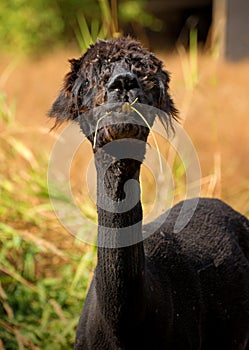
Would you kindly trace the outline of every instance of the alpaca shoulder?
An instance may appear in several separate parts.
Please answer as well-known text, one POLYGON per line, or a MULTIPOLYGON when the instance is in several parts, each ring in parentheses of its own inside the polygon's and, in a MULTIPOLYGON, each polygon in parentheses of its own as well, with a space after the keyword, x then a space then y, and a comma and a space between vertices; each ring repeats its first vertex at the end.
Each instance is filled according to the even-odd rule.
POLYGON ((243 251, 244 255, 249 259, 249 222, 247 218, 234 210, 230 206, 218 199, 206 198, 199 198, 197 202, 195 198, 177 204, 153 222, 144 226, 143 229, 145 236, 149 233, 154 232, 145 241, 145 250, 147 256, 164 256, 171 252, 175 255, 182 253, 194 257, 196 252, 196 258, 204 259, 202 257, 211 258, 217 257, 218 253, 225 255, 231 252, 231 248, 236 249, 236 246, 243 251), (190 218, 180 232, 176 228, 176 223, 182 220, 184 221, 186 217, 190 218), (221 245, 223 253, 218 250, 221 245), (172 245, 174 249, 169 249, 172 245))

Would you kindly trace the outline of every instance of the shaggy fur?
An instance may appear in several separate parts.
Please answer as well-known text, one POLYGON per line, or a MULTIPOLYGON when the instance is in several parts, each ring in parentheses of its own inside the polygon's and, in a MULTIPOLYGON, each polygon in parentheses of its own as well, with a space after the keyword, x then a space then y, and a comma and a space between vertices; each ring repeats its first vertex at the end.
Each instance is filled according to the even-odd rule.
MULTIPOLYGON (((93 146, 97 176, 98 243, 98 261, 78 326, 74 350, 152 350, 199 350, 249 350, 249 220, 219 200, 200 198, 192 218, 182 231, 176 233, 174 228, 184 202, 172 207, 160 228, 155 229, 155 223, 141 227, 142 213, 139 189, 127 195, 124 185, 131 179, 139 182, 140 167, 145 153, 145 142, 149 132, 148 125, 134 123, 136 113, 131 114, 131 120, 126 123, 128 106, 136 101, 149 106, 147 120, 151 126, 154 118, 149 114, 150 106, 159 108, 162 112, 159 117, 166 127, 171 125, 171 119, 177 117, 177 112, 168 91, 169 75, 163 69, 162 62, 131 38, 123 38, 113 41, 100 41, 94 45, 78 60, 71 60, 71 70, 65 78, 63 89, 51 108, 50 117, 56 117, 56 125, 66 120, 77 120, 93 146), (112 111, 103 121, 95 136, 97 120, 108 111, 112 111), (125 149, 130 156, 122 159, 117 156, 125 149), (120 206, 127 199, 127 209, 120 212, 120 206), (129 204, 138 197, 136 204, 130 209, 129 204), (91 110, 97 106, 102 106, 94 114, 91 110), (111 147, 113 140, 118 144, 115 148, 111 147), (123 248, 122 241, 131 243, 123 248)), ((191 209, 195 200, 187 200, 189 211, 184 214, 192 216, 191 209)))

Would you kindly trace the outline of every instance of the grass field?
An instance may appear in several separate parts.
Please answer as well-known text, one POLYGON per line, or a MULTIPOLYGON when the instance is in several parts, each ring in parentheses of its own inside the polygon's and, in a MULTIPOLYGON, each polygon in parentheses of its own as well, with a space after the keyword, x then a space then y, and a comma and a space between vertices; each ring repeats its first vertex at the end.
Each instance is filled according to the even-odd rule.
MULTIPOLYGON (((64 229, 55 215, 49 200, 47 185, 47 168, 51 150, 61 129, 51 132, 49 130, 53 123, 47 119, 46 114, 58 92, 64 75, 68 69, 67 59, 79 56, 77 51, 60 51, 44 57, 31 60, 25 59, 18 61, 5 57, 0 60, 0 160, 1 167, 0 185, 0 349, 67 349, 72 348, 76 326, 96 259, 96 248, 78 240, 64 229)), ((198 54, 198 62, 191 66, 191 59, 183 53, 157 53, 165 63, 165 67, 171 74, 171 92, 181 116, 183 125, 192 141, 199 158, 202 173, 201 182, 201 195, 221 197, 236 209, 249 217, 249 168, 248 164, 249 144, 248 140, 249 128, 247 121, 249 108, 247 72, 249 68, 249 60, 236 64, 220 62, 211 56, 198 54)), ((85 143, 73 162, 71 174, 71 185, 76 200, 89 217, 96 219, 94 204, 87 193, 86 174, 91 156, 91 148, 85 143)), ((184 169, 175 164, 175 202, 184 197, 184 169)), ((142 180, 150 184, 143 187, 143 200, 148 211, 150 198, 155 186, 153 178, 144 171, 142 180)), ((160 150, 165 146, 159 141, 160 150)))

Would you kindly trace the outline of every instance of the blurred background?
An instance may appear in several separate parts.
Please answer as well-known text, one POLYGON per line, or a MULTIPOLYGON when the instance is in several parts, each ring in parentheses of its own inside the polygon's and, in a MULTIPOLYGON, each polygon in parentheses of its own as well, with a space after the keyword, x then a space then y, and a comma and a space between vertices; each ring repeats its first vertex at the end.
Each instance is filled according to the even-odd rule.
MULTIPOLYGON (((50 203, 47 186, 47 169, 51 150, 62 128, 49 132, 54 122, 48 120, 47 113, 62 84, 62 79, 69 69, 68 59, 79 56, 96 40, 131 34, 163 60, 165 67, 171 74, 170 91, 180 112, 180 122, 190 137, 199 158, 202 173, 201 182, 201 196, 220 197, 245 215, 249 217, 249 168, 248 164, 249 144, 248 112, 249 30, 248 24, 249 4, 246 0, 139 0, 135 1, 121 0, 66 0, 0 0, 0 160, 0 349, 68 349, 73 347, 75 330, 96 260, 96 248, 76 239, 64 229, 55 215, 50 203)), ((95 203, 89 195, 85 179, 92 153, 86 141, 78 151, 72 163, 71 176, 71 186, 75 199, 85 216, 96 222, 95 203)), ((169 162, 174 178, 174 203, 185 197, 186 184, 185 169, 178 156, 158 137, 159 150, 169 162)), ((154 202, 157 181, 149 171, 144 169, 142 173, 142 196, 145 212, 149 212, 154 202)))

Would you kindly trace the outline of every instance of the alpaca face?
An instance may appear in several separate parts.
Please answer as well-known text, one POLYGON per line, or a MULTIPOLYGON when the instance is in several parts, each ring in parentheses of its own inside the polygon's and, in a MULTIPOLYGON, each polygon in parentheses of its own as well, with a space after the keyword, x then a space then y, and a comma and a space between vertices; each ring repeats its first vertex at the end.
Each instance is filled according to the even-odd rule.
MULTIPOLYGON (((101 41, 90 47, 82 57, 70 60, 72 70, 66 75, 63 88, 59 96, 53 105, 49 115, 56 118, 56 125, 66 120, 79 120, 83 131, 95 146, 100 146, 116 139, 131 138, 146 140, 149 130, 138 115, 130 106, 136 103, 151 108, 155 107, 166 113, 160 115, 161 120, 166 123, 168 118, 175 117, 177 112, 168 93, 169 74, 162 69, 162 62, 151 53, 141 47, 139 43, 129 38, 121 38, 117 40, 101 41), (98 136, 94 141, 96 129, 100 121, 98 136), (140 122, 136 123, 139 118, 140 122)), ((155 115, 147 112, 145 117, 149 125, 153 124, 155 115)))

